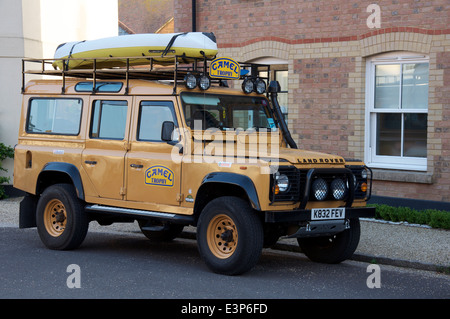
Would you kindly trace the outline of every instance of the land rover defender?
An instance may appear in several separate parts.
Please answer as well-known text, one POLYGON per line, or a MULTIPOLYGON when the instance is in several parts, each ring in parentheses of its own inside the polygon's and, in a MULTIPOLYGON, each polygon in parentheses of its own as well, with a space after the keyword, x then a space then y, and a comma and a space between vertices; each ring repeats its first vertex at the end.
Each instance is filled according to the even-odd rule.
POLYGON ((97 68, 95 58, 90 69, 51 70, 52 60, 23 60, 23 98, 18 143, 15 148, 14 167, 14 186, 26 193, 20 207, 20 228, 36 227, 43 243, 50 249, 62 250, 73 249, 82 244, 92 220, 104 225, 119 222, 137 222, 143 234, 154 242, 172 240, 180 234, 185 226, 196 226, 197 244, 201 257, 213 272, 230 275, 241 274, 251 269, 257 262, 264 248, 275 244, 280 237, 297 238, 302 251, 314 262, 338 263, 351 257, 358 245, 360 234, 359 217, 374 217, 375 210, 365 205, 371 193, 372 174, 362 161, 299 149, 291 136, 277 100, 278 82, 269 81, 270 66, 235 62, 231 60, 188 59, 182 56, 174 58, 174 65, 159 66, 149 57, 147 66, 130 66, 130 58, 123 58, 123 68, 97 68), (232 87, 229 75, 238 71, 237 81, 242 82, 242 89, 232 87), (216 74, 210 76, 211 64, 216 74))

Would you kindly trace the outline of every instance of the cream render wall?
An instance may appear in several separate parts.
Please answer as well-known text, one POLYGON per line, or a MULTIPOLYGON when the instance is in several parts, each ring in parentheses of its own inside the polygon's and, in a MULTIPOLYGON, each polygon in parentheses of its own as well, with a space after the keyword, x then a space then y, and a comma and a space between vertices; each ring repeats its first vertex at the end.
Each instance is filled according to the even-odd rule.
MULTIPOLYGON (((21 58, 52 58, 55 50, 59 44, 70 41, 87 40, 118 35, 118 0, 24 0, 20 1, 14 0, 0 0, 0 7, 0 138, 0 142, 13 147, 17 143, 18 129, 22 96, 20 92, 21 86, 21 58)), ((7 169, 8 173, 0 173, 4 176, 10 176, 12 185, 13 160, 6 160, 2 166, 7 169)))

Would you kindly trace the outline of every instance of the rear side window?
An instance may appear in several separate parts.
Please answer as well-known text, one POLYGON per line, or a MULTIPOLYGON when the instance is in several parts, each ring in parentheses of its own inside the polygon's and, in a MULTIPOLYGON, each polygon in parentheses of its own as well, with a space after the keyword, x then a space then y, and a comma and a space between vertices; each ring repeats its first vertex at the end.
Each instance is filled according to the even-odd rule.
POLYGON ((37 98, 30 100, 27 118, 26 131, 28 133, 53 134, 66 135, 78 135, 80 130, 80 126, 82 110, 82 99, 58 98, 37 98))
POLYGON ((125 132, 127 116, 127 101, 95 100, 93 107, 90 134, 90 138, 109 139, 114 139, 121 140, 125 137, 125 132))

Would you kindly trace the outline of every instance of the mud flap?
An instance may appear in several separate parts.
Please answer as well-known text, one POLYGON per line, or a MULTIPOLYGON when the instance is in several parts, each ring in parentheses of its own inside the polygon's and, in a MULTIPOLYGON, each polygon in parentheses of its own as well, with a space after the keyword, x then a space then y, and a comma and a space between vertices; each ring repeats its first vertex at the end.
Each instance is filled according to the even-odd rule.
POLYGON ((36 209, 38 198, 39 197, 29 194, 25 194, 24 199, 20 202, 19 219, 19 228, 30 228, 37 227, 36 222, 36 209))

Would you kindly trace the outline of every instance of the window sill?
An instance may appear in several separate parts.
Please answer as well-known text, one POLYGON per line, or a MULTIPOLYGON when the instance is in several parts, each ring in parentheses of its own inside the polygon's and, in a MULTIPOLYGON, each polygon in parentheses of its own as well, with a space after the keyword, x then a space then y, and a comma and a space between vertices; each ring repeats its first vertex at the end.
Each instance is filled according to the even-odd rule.
POLYGON ((425 172, 407 171, 402 171, 382 169, 372 169, 373 175, 373 180, 390 181, 403 182, 412 183, 429 184, 433 184, 434 182, 433 178, 433 174, 425 172))

